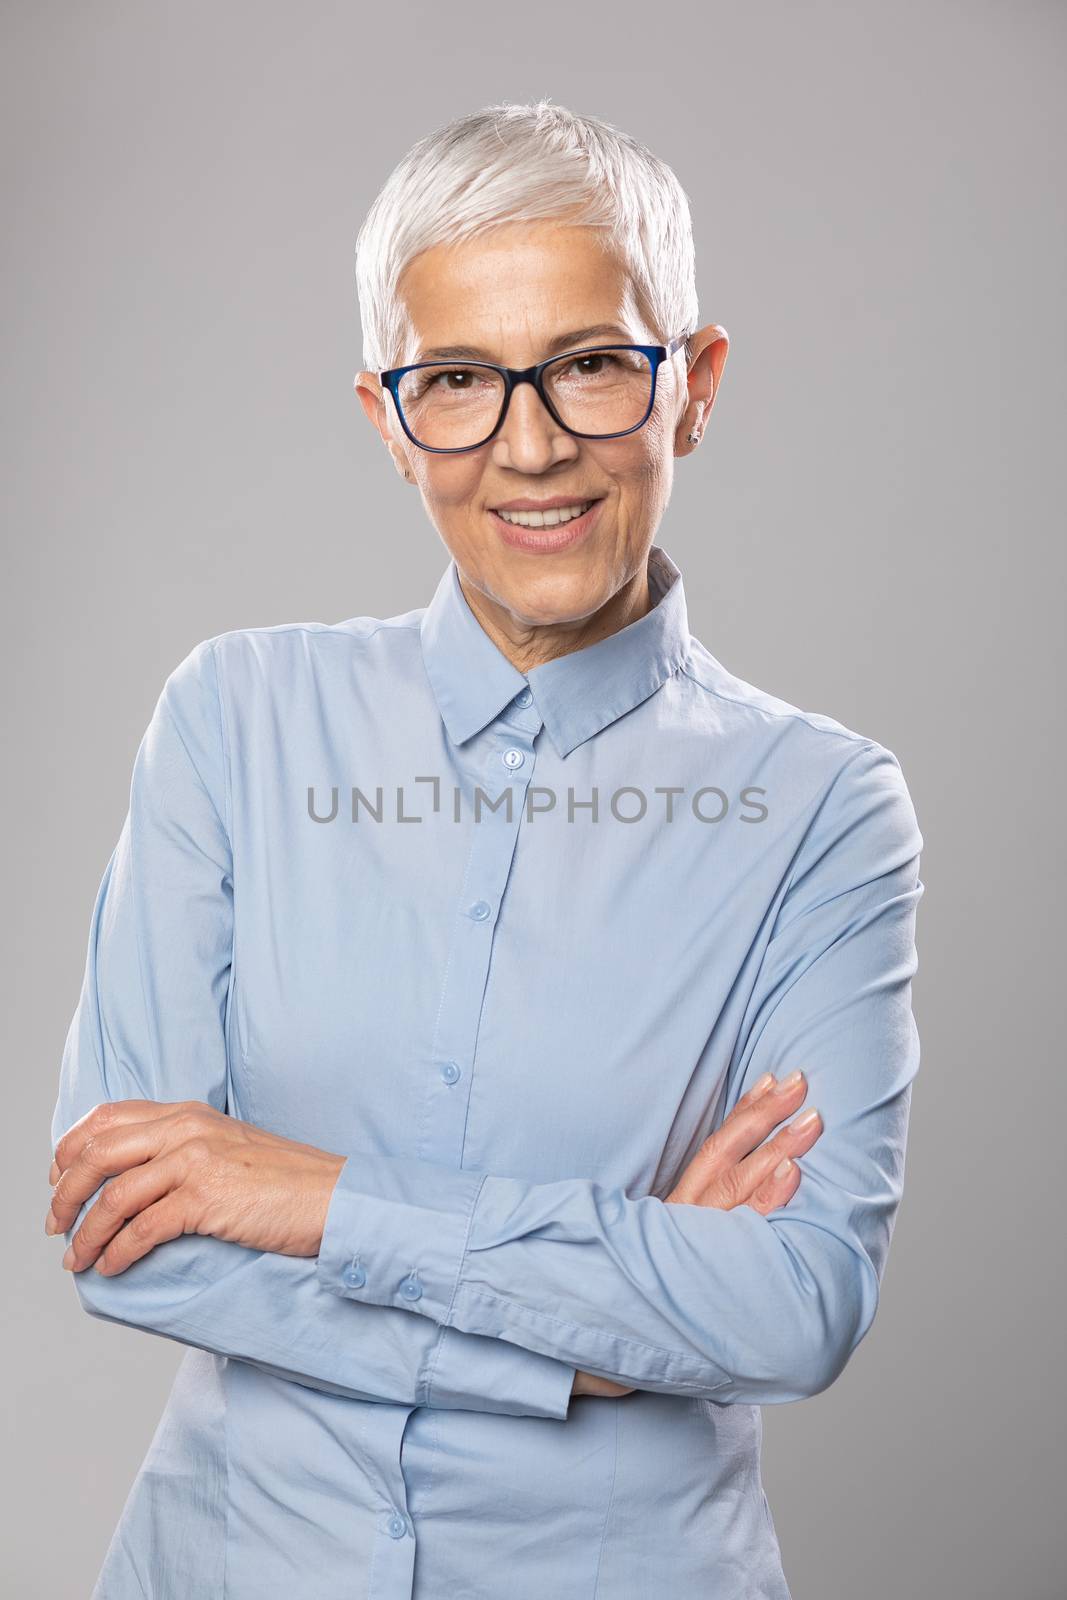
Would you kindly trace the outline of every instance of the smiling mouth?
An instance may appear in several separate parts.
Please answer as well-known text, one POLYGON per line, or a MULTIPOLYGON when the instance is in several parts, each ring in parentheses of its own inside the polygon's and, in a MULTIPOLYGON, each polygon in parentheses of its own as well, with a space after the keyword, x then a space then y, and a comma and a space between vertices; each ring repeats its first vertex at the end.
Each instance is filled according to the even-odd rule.
POLYGON ((494 509, 494 514, 512 525, 531 528, 550 528, 563 525, 580 517, 596 503, 596 498, 574 501, 571 505, 554 507, 544 511, 518 511, 494 509))

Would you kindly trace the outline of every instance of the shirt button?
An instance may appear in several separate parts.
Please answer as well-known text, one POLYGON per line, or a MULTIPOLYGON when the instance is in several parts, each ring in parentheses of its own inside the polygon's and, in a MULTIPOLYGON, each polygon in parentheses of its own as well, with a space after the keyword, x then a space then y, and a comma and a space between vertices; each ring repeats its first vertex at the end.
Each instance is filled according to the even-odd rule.
POLYGON ((395 1511, 391 1516, 387 1525, 389 1534, 394 1539, 401 1539, 407 1532, 407 1524, 405 1518, 395 1511))
POLYGON ((521 707, 526 707, 531 703, 532 697, 532 693, 528 688, 524 688, 515 696, 515 703, 521 707))
POLYGON ((447 1061, 441 1065, 440 1070, 441 1076, 445 1082, 451 1084, 456 1082, 461 1074, 461 1070, 458 1064, 454 1061, 447 1061))
POLYGON ((421 1283, 416 1275, 412 1274, 401 1283, 400 1292, 406 1299, 415 1300, 422 1296, 423 1289, 421 1283))
POLYGON ((526 758, 524 752, 516 748, 509 748, 503 752, 502 758, 504 765, 510 769, 514 769, 520 767, 526 758))
POLYGON ((480 900, 473 903, 469 908, 469 914, 472 919, 480 921, 485 919, 491 914, 491 908, 488 903, 483 900, 480 900))
POLYGON ((346 1286, 354 1288, 362 1287, 366 1282, 366 1273, 363 1267, 354 1263, 346 1266, 342 1274, 343 1280, 346 1286))

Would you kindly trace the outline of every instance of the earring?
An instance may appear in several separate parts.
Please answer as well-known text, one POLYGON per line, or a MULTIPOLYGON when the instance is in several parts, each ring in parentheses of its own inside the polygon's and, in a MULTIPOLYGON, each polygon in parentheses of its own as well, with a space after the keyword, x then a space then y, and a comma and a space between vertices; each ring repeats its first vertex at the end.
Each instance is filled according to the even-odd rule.
POLYGON ((699 443, 700 439, 700 434, 691 430, 687 436, 687 438, 689 443, 695 445, 699 443))

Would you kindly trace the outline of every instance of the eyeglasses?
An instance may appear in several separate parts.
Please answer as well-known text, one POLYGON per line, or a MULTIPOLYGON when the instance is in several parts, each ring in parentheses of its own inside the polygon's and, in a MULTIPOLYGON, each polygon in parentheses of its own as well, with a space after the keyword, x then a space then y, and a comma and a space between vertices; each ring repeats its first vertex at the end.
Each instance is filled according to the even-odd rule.
POLYGON ((380 380, 391 394, 406 435, 418 448, 438 454, 474 449, 488 442, 503 424, 514 388, 520 383, 531 382, 555 422, 579 438, 618 438, 639 429, 647 420, 654 406, 658 368, 682 346, 689 334, 682 334, 666 345, 602 345, 573 350, 520 370, 488 362, 421 362, 380 372, 380 380))

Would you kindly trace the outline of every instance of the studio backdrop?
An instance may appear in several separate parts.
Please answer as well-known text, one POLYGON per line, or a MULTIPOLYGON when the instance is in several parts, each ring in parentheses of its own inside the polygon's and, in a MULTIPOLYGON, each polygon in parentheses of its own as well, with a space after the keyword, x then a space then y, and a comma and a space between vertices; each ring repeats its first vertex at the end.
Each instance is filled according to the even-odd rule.
MULTIPOLYGON (((922 1060, 913 1085, 903 1195, 874 1321, 838 1377, 818 1394, 762 1404, 762 1476, 792 1600, 966 1596, 974 1600, 1055 1600, 1064 1593, 1061 1177, 1062 559, 1064 10, 1048 3, 670 7, 456 5, 100 4, 8 4, 4 12, 6 406, 3 626, 7 841, 5 1142, 7 1429, 3 1590, 24 1600, 88 1596, 195 1330, 167 1337, 86 1313, 44 1225, 61 1059, 85 971, 94 903, 130 804, 134 764, 166 682, 203 642, 240 631, 422 614, 448 573, 450 553, 352 390, 365 358, 352 252, 368 207, 412 144, 466 111, 543 100, 623 129, 671 168, 689 200, 696 248, 697 328, 725 328, 730 352, 698 446, 680 454, 656 540, 683 574, 689 630, 733 678, 897 758, 923 839, 913 1010, 922 1060)), ((653 898, 646 923, 650 971, 694 912, 699 884, 662 857, 675 909, 653 898)), ((516 1595, 563 1525, 532 1518, 512 1571, 471 1575, 471 1594, 516 1595)), ((566 906, 540 907, 531 882, 529 960, 567 947, 566 906)), ((595 731, 536 688, 537 738, 571 744, 595 731)), ((669 1403, 716 1410, 706 1367, 689 1374, 700 1398, 682 1402, 671 1365, 635 1373, 669 1403)), ((180 805, 179 746, 149 744, 159 805, 180 805)), ((461 739, 500 711, 483 679, 453 711, 461 739)), ((370 1509, 385 1543, 412 1535, 407 1511, 384 1498, 370 1509)), ((394 1577, 387 1551, 364 1594, 430 1594, 394 1577)), ((173 691, 174 732, 208 680, 185 676, 173 691)), ((688 1514, 647 1482, 649 1525, 688 1514)), ((728 1339, 726 1303, 696 1338, 705 1353, 728 1339)), ((328 1600, 313 1572, 285 1576, 285 1594, 328 1600)), ((650 1401, 648 1395, 571 1401, 581 1415, 650 1401)), ((781 1592, 742 1572, 722 1600, 781 1592)), ((634 1077, 633 1118, 656 1117, 656 1098, 634 1077)), ((475 884, 467 899, 493 921, 497 903, 475 884)), ((631 961, 608 937, 588 960, 631 961)), ((508 750, 526 751, 521 709, 508 750)), ((394 938, 396 906, 373 925, 394 938)), ((399 1005, 381 1036, 404 1035, 399 1005)), ((289 1449, 284 1427, 259 1452, 289 1449)))

